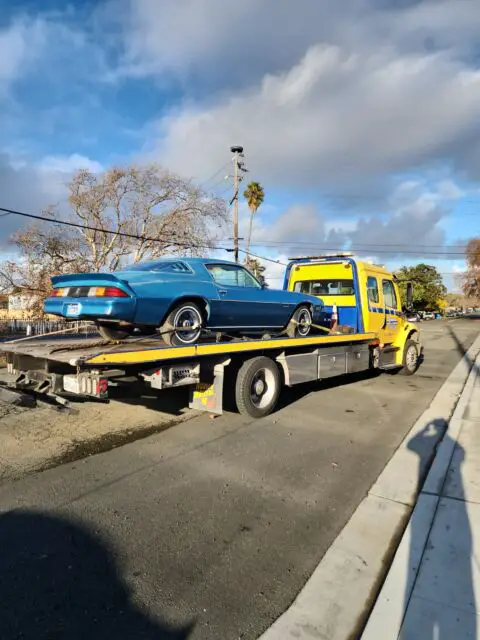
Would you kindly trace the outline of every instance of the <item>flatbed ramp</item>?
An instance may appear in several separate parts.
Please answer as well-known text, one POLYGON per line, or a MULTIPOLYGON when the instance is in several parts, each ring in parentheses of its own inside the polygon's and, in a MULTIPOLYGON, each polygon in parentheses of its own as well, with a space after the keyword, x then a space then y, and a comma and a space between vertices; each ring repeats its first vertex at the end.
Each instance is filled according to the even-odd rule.
POLYGON ((114 345, 96 337, 40 337, 3 343, 0 348, 6 355, 12 386, 50 395, 64 402, 64 396, 80 395, 107 399, 110 385, 129 384, 124 381, 133 377, 156 389, 165 389, 188 385, 190 389, 190 407, 218 414, 223 412, 224 378, 229 375, 228 389, 234 389, 237 408, 243 413, 260 418, 273 410, 283 387, 362 371, 379 365, 374 355, 379 348, 375 333, 342 334, 338 333, 300 338, 279 337, 258 339, 238 339, 203 342, 189 346, 169 347, 159 338, 151 337, 131 338, 114 345))
POLYGON ((277 350, 319 347, 341 344, 355 344, 374 341, 375 334, 339 334, 301 338, 276 338, 256 340, 235 340, 200 343, 185 347, 169 347, 161 339, 155 338, 144 339, 132 338, 113 344, 100 339, 75 337, 51 339, 41 337, 3 343, 0 347, 0 351, 10 354, 60 362, 73 366, 86 365, 104 366, 149 363, 175 359, 277 350))

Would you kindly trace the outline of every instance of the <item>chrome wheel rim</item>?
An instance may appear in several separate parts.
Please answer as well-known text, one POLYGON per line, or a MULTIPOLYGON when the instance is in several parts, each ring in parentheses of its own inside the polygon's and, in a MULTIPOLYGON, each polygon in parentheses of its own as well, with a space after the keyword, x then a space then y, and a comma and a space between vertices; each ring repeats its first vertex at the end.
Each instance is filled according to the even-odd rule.
POLYGON ((308 334, 310 330, 312 322, 311 312, 306 308, 303 309, 301 309, 296 318, 297 322, 297 331, 300 336, 304 336, 308 334))
POLYGON ((174 321, 175 333, 179 341, 188 344, 196 341, 200 335, 201 331, 202 319, 201 315, 195 307, 185 306, 179 309, 175 316, 174 321))
POLYGON ((269 405, 274 397, 275 389, 275 378, 273 373, 269 369, 263 368, 257 371, 253 377, 250 387, 250 396, 252 404, 258 409, 262 409, 269 405))
POLYGON ((407 350, 405 357, 405 362, 407 367, 409 371, 413 371, 417 365, 418 355, 417 349, 414 345, 410 345, 407 350))

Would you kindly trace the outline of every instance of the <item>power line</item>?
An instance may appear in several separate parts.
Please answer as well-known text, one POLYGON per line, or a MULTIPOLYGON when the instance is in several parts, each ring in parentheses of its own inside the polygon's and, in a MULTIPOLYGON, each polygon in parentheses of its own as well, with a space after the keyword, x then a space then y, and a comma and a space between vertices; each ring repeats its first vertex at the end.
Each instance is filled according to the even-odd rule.
POLYGON ((231 249, 212 245, 205 245, 179 242, 175 241, 166 241, 161 239, 124 232, 105 229, 63 220, 60 220, 39 215, 31 214, 1 207, 0 211, 10 214, 51 223, 107 234, 139 240, 153 242, 159 242, 168 245, 191 248, 200 248, 231 251, 231 249))
POLYGON ((209 182, 213 179, 221 172, 225 169, 226 169, 229 164, 229 161, 228 161, 221 166, 211 177, 206 180, 202 182, 198 185, 200 188, 204 186, 205 184, 209 182))
MULTIPOLYGON (((213 244, 199 244, 185 243, 174 241, 166 241, 161 239, 118 231, 109 230, 64 220, 60 220, 48 217, 0 207, 0 211, 3 212, 2 218, 6 215, 16 215, 27 218, 71 227, 86 230, 144 241, 159 242, 172 246, 191 248, 199 248, 231 252, 232 248, 220 246, 213 244)), ((273 263, 286 266, 285 262, 243 250, 239 248, 238 250, 247 255, 273 263)), ((415 252, 403 250, 398 252, 379 249, 371 249, 373 253, 403 254, 412 253, 416 255, 420 252, 415 252)), ((428 252, 431 257, 436 256, 451 256, 458 255, 465 256, 461 253, 428 252)), ((322 250, 329 251, 346 251, 343 249, 336 249, 327 247, 322 250)), ((357 249, 357 251, 365 252, 365 249, 357 249)), ((305 243, 311 246, 315 246, 311 243, 305 243)), ((224 242, 225 240, 219 240, 217 242, 224 242)), ((254 246, 262 246, 257 244, 254 246)))
MULTIPOLYGON (((346 252, 369 253, 393 255, 403 254, 404 255, 423 255, 429 257, 442 257, 446 258, 451 257, 465 257, 465 252, 456 252, 448 251, 448 247, 443 251, 432 251, 416 250, 400 249, 396 250, 390 249, 390 250, 380 248, 385 245, 372 245, 369 247, 354 246, 346 248, 323 246, 312 243, 304 243, 308 246, 315 250, 329 252, 346 252)), ((264 246, 263 243, 252 243, 253 246, 264 246)), ((295 243, 285 243, 290 247, 296 247, 295 243)), ((474 255, 480 255, 480 252, 474 252, 474 255)))
MULTIPOLYGON (((466 249, 468 245, 433 245, 397 244, 384 243, 372 244, 355 244, 353 248, 343 248, 327 247, 322 243, 317 243, 310 241, 279 241, 263 240, 251 244, 254 246, 276 246, 297 247, 305 246, 327 251, 356 251, 372 250, 385 247, 394 247, 399 248, 403 253, 403 248, 415 250, 416 249, 439 249, 439 251, 433 251, 433 253, 443 253, 447 252, 451 255, 450 249, 458 248, 459 249, 466 249)), ((229 239, 222 239, 218 241, 225 241, 229 239)), ((432 253, 430 250, 425 253, 432 253)), ((397 253, 393 251, 390 253, 397 253)))
POLYGON ((240 248, 239 247, 239 251, 247 255, 248 256, 252 256, 256 258, 270 262, 275 264, 279 264, 283 266, 287 266, 287 263, 285 263, 279 260, 277 260, 263 256, 258 255, 253 253, 249 251, 244 250, 240 248))
MULTIPOLYGON (((465 249, 468 245, 417 245, 409 243, 383 243, 379 244, 357 243, 356 247, 374 247, 378 246, 385 247, 402 247, 425 248, 454 248, 465 249)), ((256 243, 256 246, 266 245, 267 244, 279 245, 298 246, 303 245, 312 246, 316 246, 316 243, 311 241, 285 241, 263 240, 256 243)))

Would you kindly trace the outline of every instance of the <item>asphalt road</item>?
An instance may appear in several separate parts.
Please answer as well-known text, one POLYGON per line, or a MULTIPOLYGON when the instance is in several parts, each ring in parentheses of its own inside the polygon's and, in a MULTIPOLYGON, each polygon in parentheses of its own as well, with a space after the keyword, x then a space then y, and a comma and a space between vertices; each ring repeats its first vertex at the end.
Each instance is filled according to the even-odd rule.
POLYGON ((0 638, 5 639, 74 639, 135 638, 254 639, 287 608, 406 434, 480 330, 479 320, 456 320, 449 323, 438 321, 422 324, 426 360, 414 378, 389 375, 359 379, 344 385, 320 384, 295 389, 285 394, 283 409, 260 422, 229 414, 214 420, 202 416, 135 443, 0 486, 0 638))

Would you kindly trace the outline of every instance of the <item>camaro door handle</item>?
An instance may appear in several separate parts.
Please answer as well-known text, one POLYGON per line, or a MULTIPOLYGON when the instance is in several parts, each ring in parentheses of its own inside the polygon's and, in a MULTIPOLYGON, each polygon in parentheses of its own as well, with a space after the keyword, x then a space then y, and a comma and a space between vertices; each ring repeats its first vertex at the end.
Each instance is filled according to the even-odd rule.
POLYGON ((227 290, 225 290, 219 289, 218 291, 220 295, 225 295, 227 294, 227 290))

